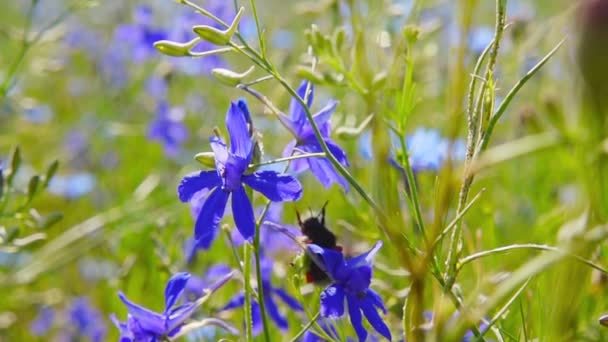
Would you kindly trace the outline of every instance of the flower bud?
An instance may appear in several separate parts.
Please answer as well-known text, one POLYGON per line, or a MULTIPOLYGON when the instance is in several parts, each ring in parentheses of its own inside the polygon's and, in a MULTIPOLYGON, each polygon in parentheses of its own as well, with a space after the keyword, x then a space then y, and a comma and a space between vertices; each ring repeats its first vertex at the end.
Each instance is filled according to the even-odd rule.
POLYGON ((215 160, 214 153, 212 152, 200 152, 195 155, 194 159, 201 163, 204 167, 212 169, 216 167, 215 164, 215 160))
POLYGON ((199 41, 196 39, 186 43, 182 43, 166 40, 156 41, 153 46, 160 52, 165 55, 176 57, 181 57, 190 56, 190 49, 199 41))
POLYGON ((230 26, 225 30, 220 30, 216 28, 206 25, 202 25, 194 26, 192 29, 200 38, 213 44, 222 46, 228 44, 236 31, 240 22, 242 16, 245 8, 241 7, 235 17, 230 26))
POLYGON ((233 87, 241 83, 245 77, 249 76, 254 70, 254 66, 251 66, 249 69, 242 73, 238 73, 228 69, 220 68, 216 68, 212 69, 211 73, 217 80, 226 85, 233 87))

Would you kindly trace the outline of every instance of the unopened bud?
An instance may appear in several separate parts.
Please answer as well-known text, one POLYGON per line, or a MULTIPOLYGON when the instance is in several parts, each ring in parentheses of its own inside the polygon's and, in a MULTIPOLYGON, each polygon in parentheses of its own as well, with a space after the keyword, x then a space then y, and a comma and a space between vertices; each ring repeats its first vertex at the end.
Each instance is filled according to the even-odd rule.
POLYGON ((204 166, 212 169, 216 167, 215 164, 215 160, 214 153, 212 152, 201 152, 196 154, 194 158, 200 163, 204 166))
POLYGON ((242 82, 244 78, 250 75, 254 71, 254 66, 251 66, 249 69, 242 73, 238 73, 228 69, 220 68, 216 68, 212 69, 211 73, 217 80, 226 85, 234 87, 242 82))
POLYGON ((153 46, 160 52, 165 55, 176 57, 181 57, 190 56, 190 50, 199 40, 198 38, 191 41, 185 43, 181 43, 167 40, 156 41, 153 46))
POLYGON ((225 30, 220 30, 216 28, 206 25, 194 26, 192 29, 200 38, 213 44, 222 46, 228 44, 233 36, 237 29, 245 8, 241 7, 235 17, 230 26, 225 30))

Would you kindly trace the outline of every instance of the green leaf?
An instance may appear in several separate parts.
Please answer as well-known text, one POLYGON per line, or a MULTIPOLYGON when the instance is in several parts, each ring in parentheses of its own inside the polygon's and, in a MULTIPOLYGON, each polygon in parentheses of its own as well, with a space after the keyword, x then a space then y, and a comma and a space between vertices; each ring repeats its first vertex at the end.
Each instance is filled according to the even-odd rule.
POLYGON ((41 219, 38 223, 38 227, 41 229, 47 229, 49 228, 63 219, 63 214, 59 212, 54 212, 48 215, 47 215, 41 219))
POLYGON ((34 176, 30 178, 30 180, 28 184, 27 199, 27 203, 29 204, 33 199, 37 192, 38 188, 40 184, 40 176, 36 175, 34 175, 34 176))
POLYGON ((49 183, 56 173, 58 169, 59 165, 59 161, 55 159, 47 169, 42 186, 43 190, 47 188, 49 183))
POLYGON ((15 175, 17 172, 20 166, 22 161, 21 156, 20 149, 17 145, 13 151, 11 158, 11 163, 10 161, 11 168, 8 173, 7 179, 7 183, 10 187, 11 185, 15 175))

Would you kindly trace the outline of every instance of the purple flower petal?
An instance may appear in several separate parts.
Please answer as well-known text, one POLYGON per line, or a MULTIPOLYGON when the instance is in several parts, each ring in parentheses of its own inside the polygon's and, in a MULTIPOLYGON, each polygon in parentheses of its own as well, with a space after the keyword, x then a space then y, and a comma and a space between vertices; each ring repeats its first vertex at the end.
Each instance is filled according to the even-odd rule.
POLYGON ((321 109, 318 113, 313 116, 313 118, 318 127, 320 127, 329 121, 329 120, 331 116, 334 112, 339 102, 335 100, 330 100, 326 106, 321 109))
POLYGON ((218 175, 216 171, 199 171, 190 174, 184 177, 181 181, 179 185, 177 190, 180 201, 184 202, 188 202, 193 196, 197 192, 204 189, 209 189, 221 185, 221 179, 218 175))
POLYGON ((222 308, 218 311, 222 311, 229 310, 243 306, 245 301, 245 294, 242 292, 236 295, 230 299, 230 301, 222 308))
POLYGON ((226 124, 230 137, 230 152, 236 156, 248 161, 252 150, 252 143, 250 134, 247 126, 246 115, 236 103, 232 102, 226 116, 226 124))
POLYGON ((383 245, 382 241, 377 241, 375 245, 371 249, 366 252, 362 254, 352 258, 346 261, 347 267, 354 268, 364 266, 371 267, 373 259, 383 245))
POLYGON ((178 273, 171 277, 166 286, 165 293, 165 313, 169 311, 182 294, 186 285, 188 281, 191 276, 189 273, 184 272, 178 273))
POLYGON ((243 177, 244 182, 253 189, 261 193, 272 201, 295 201, 301 198, 302 194, 302 187, 299 181, 290 175, 280 174, 274 171, 259 171, 243 177))
POLYGON ((133 341, 135 337, 134 337, 133 333, 128 327, 127 323, 120 322, 117 317, 113 314, 112 315, 111 313, 110 318, 114 325, 118 328, 120 333, 119 342, 129 342, 133 341))
POLYGON ((334 278, 342 278, 343 272, 346 266, 342 253, 332 250, 322 248, 314 244, 311 244, 307 246, 308 251, 317 255, 321 257, 324 266, 326 271, 334 278))
POLYGON ((390 341, 392 340, 390 331, 388 327, 384 322, 378 313, 373 300, 366 296, 361 302, 361 306, 360 307, 371 326, 379 333, 390 341))
POLYGON ((226 204, 228 200, 229 194, 218 187, 209 195, 202 208, 195 224, 195 237, 197 240, 197 245, 204 249, 208 249, 215 238, 218 226, 223 216, 226 204))
POLYGON ((252 300, 251 304, 252 318, 252 332, 254 336, 257 336, 262 332, 263 328, 263 321, 260 308, 258 303, 257 302, 252 300))
POLYGON ((347 167, 351 165, 350 164, 347 158, 345 151, 336 144, 332 141, 332 140, 329 139, 325 140, 325 141, 331 154, 343 165, 347 167))
POLYGON ((285 317, 280 313, 278 308, 274 300, 270 294, 265 294, 264 298, 265 302, 265 308, 270 317, 276 324, 280 330, 288 330, 288 323, 285 317))
MULTIPOLYGON (((289 109, 290 119, 296 124, 301 127, 305 123, 307 119, 305 115, 305 111, 304 109, 296 98, 292 98, 289 109)), ((311 83, 309 88, 309 81, 303 81, 297 91, 299 97, 306 100, 307 105, 309 109, 312 104, 314 97, 314 87, 311 83), (306 95, 306 91, 308 87, 310 91, 307 97, 306 95)))
POLYGON ((239 188, 232 192, 232 207, 234 220, 237 228, 244 239, 251 241, 255 233, 256 225, 252 206, 243 186, 240 186, 239 188))
POLYGON ((357 335, 360 342, 364 342, 367 337, 367 332, 362 323, 362 315, 360 311, 359 302, 355 295, 347 295, 348 310, 350 318, 351 323, 357 335))
POLYGON ((228 157, 228 152, 227 147, 225 143, 221 138, 213 135, 210 139, 210 143, 214 156, 216 166, 217 170, 222 170, 227 161, 228 157))
POLYGON ((280 288, 274 288, 273 290, 276 295, 286 304, 292 309, 296 310, 297 311, 303 311, 303 308, 299 302, 294 298, 287 293, 284 289, 280 288))
POLYGON ((169 312, 166 318, 165 327, 166 325, 166 332, 168 336, 172 336, 179 331, 179 329, 184 322, 189 318, 198 307, 193 301, 188 303, 184 304, 169 312))
POLYGON ((151 311, 132 302, 127 299, 125 295, 121 292, 119 292, 119 297, 127 307, 129 314, 135 319, 136 319, 141 328, 152 333, 159 334, 161 335, 165 333, 165 321, 163 316, 155 312, 151 311))
MULTIPOLYGON (((296 159, 291 161, 290 166, 290 170, 294 173, 298 174, 308 169, 308 163, 306 159, 296 159)), ((299 152, 293 153, 293 151, 296 146, 297 142, 296 140, 292 140, 291 142, 287 144, 283 151, 282 156, 287 157, 294 155, 300 154, 299 152)))
POLYGON ((333 318, 337 318, 343 316, 344 312, 344 302, 345 296, 344 289, 336 284, 332 284, 322 291, 320 297, 321 305, 320 312, 323 317, 333 318))

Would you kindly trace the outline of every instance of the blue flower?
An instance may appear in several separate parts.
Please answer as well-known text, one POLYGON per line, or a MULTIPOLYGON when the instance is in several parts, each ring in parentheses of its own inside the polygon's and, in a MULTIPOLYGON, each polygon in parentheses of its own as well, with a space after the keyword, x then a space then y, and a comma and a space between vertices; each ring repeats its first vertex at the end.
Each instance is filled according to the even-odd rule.
POLYGON ((217 264, 208 268, 204 276, 198 276, 192 275, 186 284, 185 293, 188 298, 197 298, 202 297, 205 293, 206 289, 211 288, 213 284, 224 278, 228 274, 232 271, 229 266, 222 264, 217 264))
POLYGON ((38 315, 35 320, 31 322, 30 327, 31 332, 33 336, 42 336, 46 334, 51 328, 54 320, 55 314, 54 310, 50 307, 44 306, 40 308, 38 315))
MULTIPOLYGON (((288 322, 284 315, 281 314, 275 300, 275 296, 279 298, 290 308, 297 311, 303 311, 303 308, 297 300, 288 294, 286 290, 282 288, 274 287, 271 282, 273 263, 271 259, 263 257, 261 261, 261 268, 264 303, 266 312, 279 329, 284 331, 288 329, 288 322)), ((253 324, 253 331, 254 335, 258 335, 262 331, 263 323, 259 305, 253 298, 251 304, 253 324)), ((230 310, 244 305, 245 301, 245 292, 240 292, 231 299, 220 311, 230 310)))
MULTIPOLYGON (((288 117, 282 115, 278 118, 288 127, 295 136, 295 140, 289 143, 284 150, 283 155, 288 156, 294 154, 323 152, 321 146, 316 139, 313 129, 305 114, 305 110, 295 98, 291 100, 288 117)), ((311 171, 324 187, 328 188, 335 182, 339 183, 344 189, 348 191, 349 185, 345 178, 341 177, 327 158, 322 158, 316 157, 303 160, 293 160, 292 167, 295 172, 300 172, 309 167, 311 171)), ((320 131, 323 138, 328 147, 331 154, 344 166, 350 166, 345 152, 334 142, 330 138, 331 126, 329 120, 339 102, 332 100, 317 113, 312 116, 320 131)), ((314 93, 313 85, 307 81, 303 81, 298 90, 298 95, 307 102, 307 107, 310 107, 313 101, 314 93), (306 89, 310 89, 307 96, 306 89)))
POLYGON ((215 158, 216 170, 195 172, 183 178, 178 187, 178 196, 182 202, 190 201, 195 193, 204 189, 210 189, 211 191, 201 209, 195 224, 195 237, 197 241, 197 245, 204 249, 208 249, 214 240, 229 197, 232 193, 232 211, 236 226, 243 238, 249 240, 254 236, 255 228, 255 221, 252 205, 243 185, 244 184, 259 192, 272 201, 296 201, 302 196, 302 187, 298 180, 291 176, 273 171, 261 171, 249 172, 248 168, 253 156, 253 145, 250 129, 251 121, 247 104, 243 99, 237 102, 232 102, 226 116, 226 124, 230 137, 230 150, 220 137, 211 137, 210 142, 215 158))
POLYGON ((313 244, 307 246, 308 251, 319 258, 327 274, 331 277, 333 282, 321 292, 321 316, 329 318, 336 318, 344 315, 344 301, 348 302, 348 311, 351 323, 360 341, 365 341, 368 334, 362 323, 362 313, 374 329, 383 336, 391 341, 391 334, 388 328, 377 311, 379 307, 386 315, 386 310, 380 297, 376 292, 370 289, 372 273, 372 259, 383 244, 380 240, 374 247, 364 254, 345 260, 343 254, 333 250, 325 249, 313 244))
POLYGON ((120 342, 156 341, 165 337, 170 337, 176 334, 190 317, 198 306, 196 302, 188 302, 173 308, 182 295, 191 275, 185 272, 174 275, 168 282, 165 291, 165 310, 161 313, 157 313, 132 302, 128 300, 122 292, 119 292, 119 296, 123 303, 127 306, 128 314, 126 322, 119 322, 113 314, 111 318, 120 331, 121 337, 120 342))
POLYGON ((182 121, 185 114, 183 108, 178 107, 170 108, 165 101, 161 101, 158 105, 157 113, 157 117, 150 125, 148 133, 148 137, 152 140, 158 141, 163 144, 166 155, 171 156, 176 156, 182 144, 188 137, 188 130, 182 121))
POLYGON ((68 176, 56 175, 50 181, 48 190, 52 193, 69 199, 75 199, 84 196, 93 190, 96 184, 96 180, 94 176, 89 173, 76 173, 68 176))
POLYGON ((135 23, 122 25, 117 27, 114 34, 114 41, 118 44, 122 45, 129 50, 129 54, 135 63, 142 63, 158 53, 153 46, 154 42, 161 40, 166 39, 167 33, 162 30, 156 29, 152 26, 153 22, 153 15, 152 8, 147 5, 140 5, 136 7, 133 18, 135 23))
POLYGON ((70 337, 65 339, 68 341, 75 340, 76 337, 86 337, 93 342, 100 342, 105 340, 106 330, 102 316, 99 311, 92 307, 86 298, 77 298, 72 303, 67 312, 68 319, 75 331, 64 331, 63 337, 70 337))

